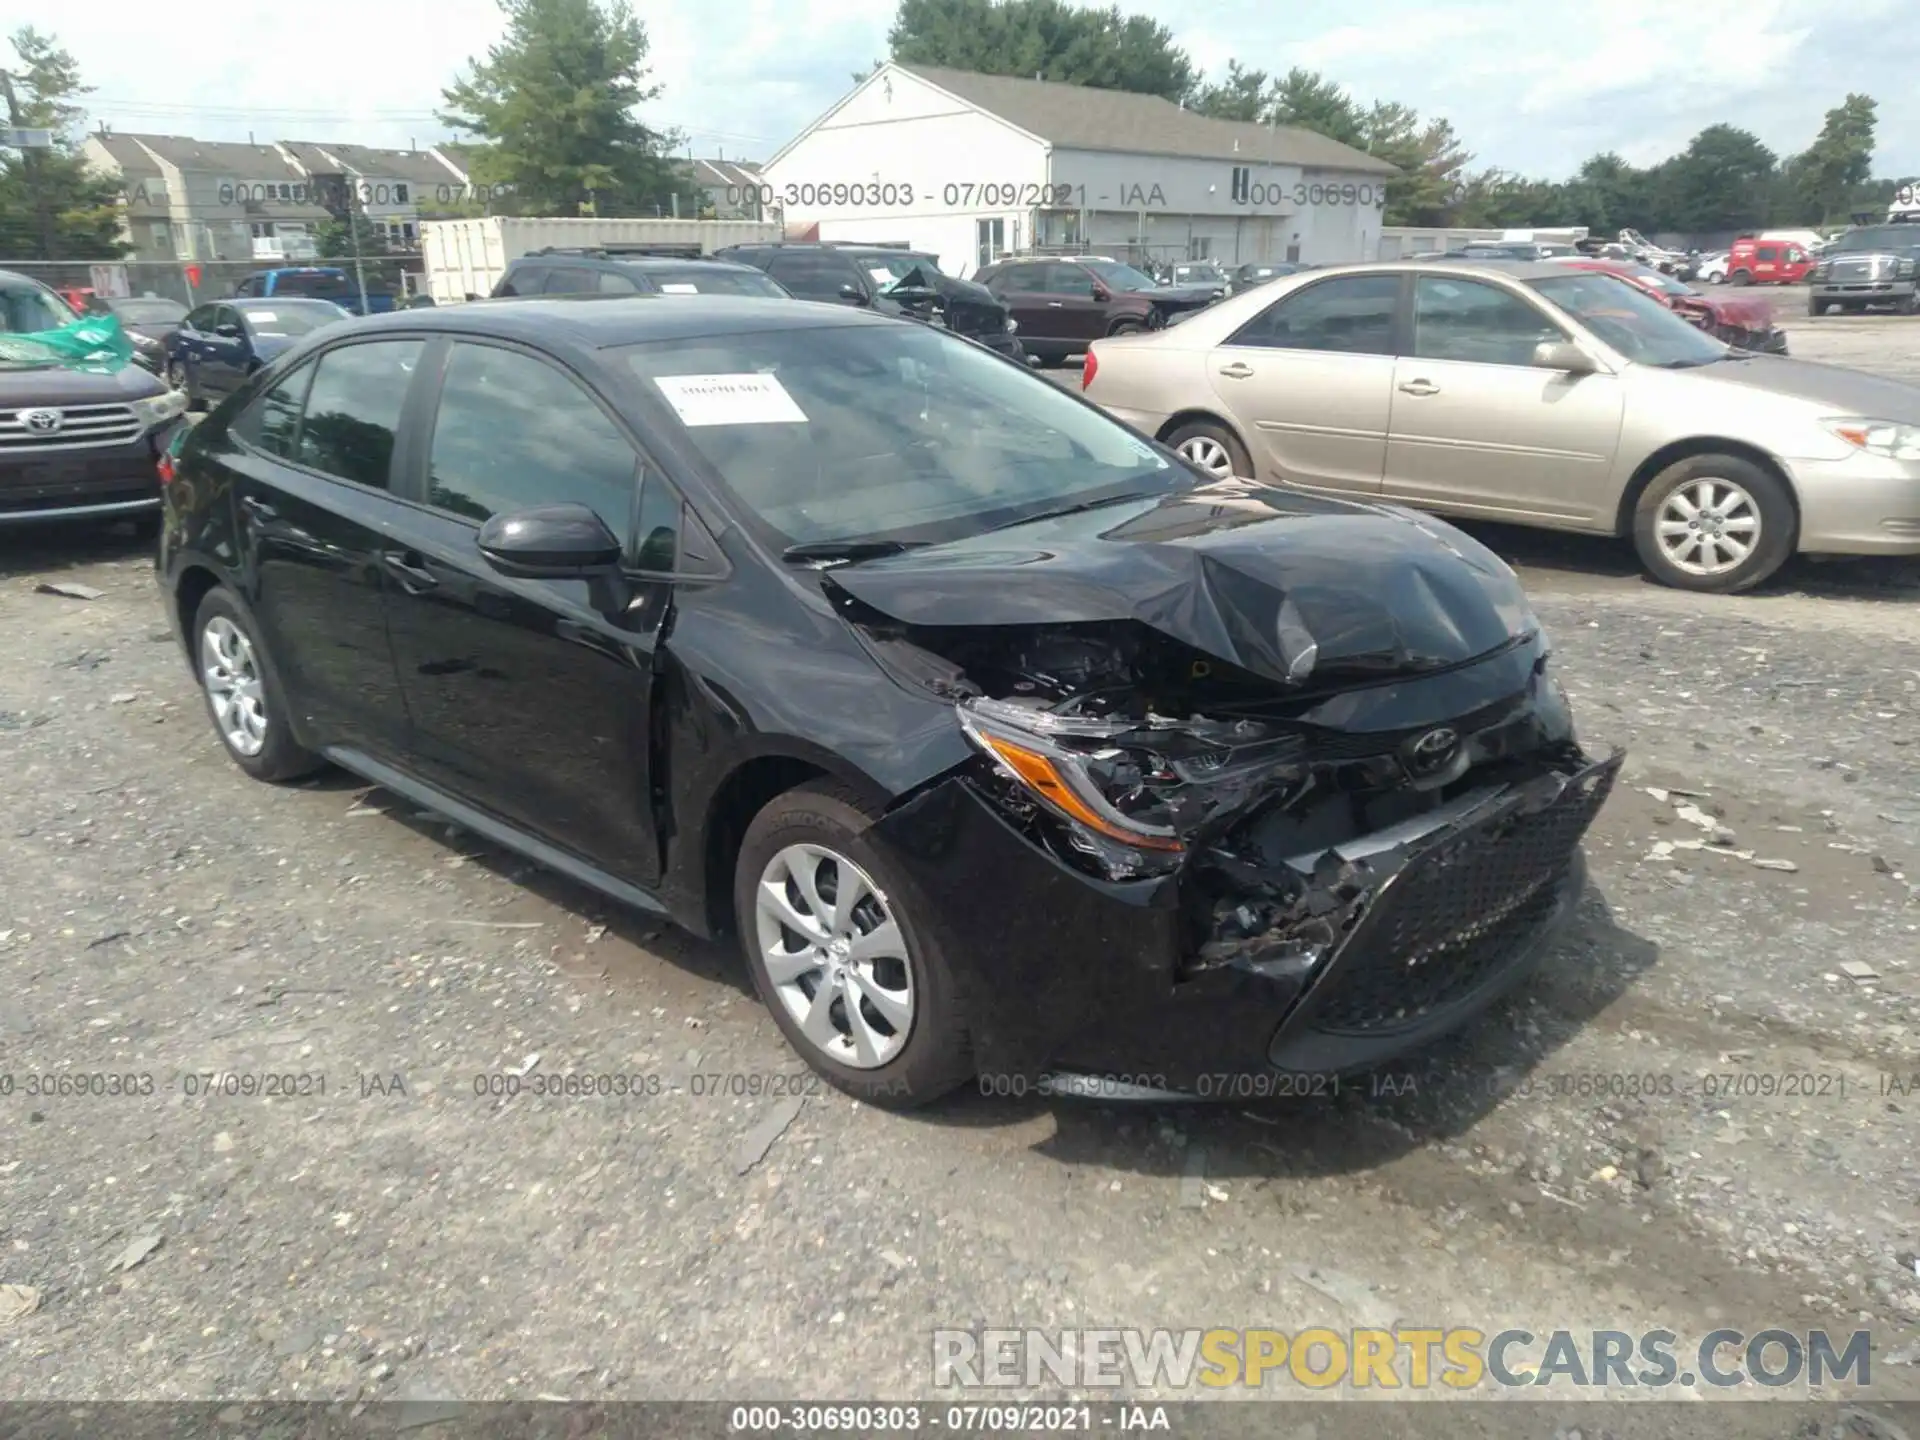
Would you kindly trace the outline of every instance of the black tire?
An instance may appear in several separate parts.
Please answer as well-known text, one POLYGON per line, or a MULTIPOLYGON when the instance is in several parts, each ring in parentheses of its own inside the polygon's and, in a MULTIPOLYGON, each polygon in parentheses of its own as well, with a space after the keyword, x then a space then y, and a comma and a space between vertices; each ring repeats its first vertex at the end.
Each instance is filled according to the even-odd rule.
POLYGON ((190 655, 214 729, 231 759, 246 773, 257 780, 278 783, 302 778, 324 768, 326 761, 296 743, 288 722, 289 706, 275 666, 260 638, 256 623, 232 591, 218 586, 204 597, 192 621, 190 655), (228 622, 246 639, 256 668, 264 702, 265 722, 260 749, 251 755, 243 752, 229 739, 220 722, 206 674, 206 630, 216 619, 228 622))
POLYGON ((1750 271, 1742 269, 1731 271, 1728 276, 1727 283, 1736 286, 1746 286, 1753 283, 1753 277, 1750 271))
POLYGON ((1721 452, 1686 457, 1656 474, 1640 497, 1634 512, 1633 537, 1638 555, 1649 574, 1660 583, 1676 588, 1704 593, 1730 594, 1748 590, 1772 576, 1796 551, 1798 512, 1788 486, 1776 474, 1747 459, 1721 452), (1695 574, 1679 567, 1661 549, 1656 528, 1667 500, 1684 486, 1705 479, 1722 479, 1736 483, 1751 496, 1760 522, 1760 537, 1747 558, 1734 568, 1715 574, 1695 574))
POLYGON ((1066 362, 1068 352, 1054 350, 1044 350, 1035 348, 1030 351, 1038 368, 1045 369, 1059 368, 1066 362))
POLYGON ((1920 315, 1920 291, 1915 291, 1902 297, 1896 306, 1896 313, 1903 316, 1913 316, 1920 315))
POLYGON ((1107 333, 1111 336, 1118 336, 1142 333, 1146 327, 1138 320, 1122 320, 1114 324, 1107 333))
MULTIPOLYGON (((893 1111, 923 1106, 965 1083, 974 1073, 961 993, 935 939, 912 912, 921 899, 866 836, 874 815, 849 789, 821 780, 788 791, 768 803, 748 826, 736 863, 734 882, 735 922, 746 963, 760 997, 791 1046, 825 1080, 858 1099, 893 1111), (776 990, 759 945, 756 899, 762 875, 781 850, 798 843, 822 847, 860 867, 880 891, 903 937, 914 1005, 902 1049, 884 1064, 868 1069, 843 1063, 809 1039, 776 990)), ((837 1025, 848 1024, 843 998, 837 1025)))
POLYGON ((1826 315, 1828 308, 1827 303, 1816 297, 1810 296, 1808 301, 1807 312, 1810 316, 1816 317, 1826 315))
POLYGON ((1169 448, 1178 451, 1189 441, 1199 439, 1209 440, 1224 450, 1230 459, 1232 475, 1244 478, 1256 478, 1251 458, 1239 438, 1227 427, 1214 421, 1196 421, 1182 425, 1169 434, 1164 442, 1169 448))

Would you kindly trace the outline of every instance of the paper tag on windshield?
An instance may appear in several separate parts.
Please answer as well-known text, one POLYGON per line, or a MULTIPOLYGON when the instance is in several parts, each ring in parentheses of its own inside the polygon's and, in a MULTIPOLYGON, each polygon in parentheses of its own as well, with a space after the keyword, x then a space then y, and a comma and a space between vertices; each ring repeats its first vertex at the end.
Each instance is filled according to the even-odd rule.
POLYGON ((255 310, 248 312, 249 318, 256 324, 270 324, 277 322, 277 315, 272 312, 263 312, 255 310))
POLYGON ((765 373, 658 376, 653 381, 677 413, 683 424, 691 427, 761 424, 807 423, 807 418, 775 376, 765 373))
POLYGON ((663 283, 660 287, 663 293, 672 294, 695 294, 699 293, 697 285, 689 283, 663 283))

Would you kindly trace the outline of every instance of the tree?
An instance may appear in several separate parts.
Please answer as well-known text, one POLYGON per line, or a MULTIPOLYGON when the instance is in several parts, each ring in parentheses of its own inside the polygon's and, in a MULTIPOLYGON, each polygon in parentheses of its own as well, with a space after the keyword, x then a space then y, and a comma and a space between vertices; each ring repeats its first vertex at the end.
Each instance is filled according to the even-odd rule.
POLYGON ((1776 155, 1749 132, 1725 123, 1708 126, 1693 137, 1684 151, 1656 167, 1654 228, 1691 232, 1764 225, 1771 204, 1776 155))
POLYGON ((1466 188, 1466 168, 1473 157, 1460 143, 1449 122, 1441 118, 1423 123, 1413 109, 1393 102, 1376 102, 1361 118, 1362 149, 1396 166, 1400 173, 1388 179, 1384 224, 1404 226, 1433 226, 1449 224, 1466 188))
POLYGON ((1211 118, 1245 122, 1264 122, 1271 108, 1273 82, 1266 71, 1243 69, 1238 60, 1229 60, 1225 78, 1218 82, 1199 82, 1187 100, 1188 108, 1211 118))
POLYGON ((1273 86, 1265 119, 1267 123, 1310 130, 1356 148, 1366 148, 1365 116, 1351 97, 1336 83, 1314 72, 1295 66, 1273 86))
POLYGON ((1822 225, 1845 219, 1870 182, 1877 121, 1877 103, 1865 94, 1849 93, 1839 106, 1826 111, 1822 127, 1809 149, 1788 161, 1781 197, 1803 223, 1822 225))
POLYGON ((54 131, 53 148, 0 152, 0 248, 21 259, 109 259, 123 256, 131 247, 121 241, 117 181, 93 173, 82 158, 76 133, 86 111, 76 101, 90 90, 80 83, 77 62, 52 38, 26 26, 9 36, 18 68, 0 72, 0 96, 5 100, 8 125, 54 131))
POLYGON ((1171 30, 1145 16, 1125 16, 1116 5, 1104 10, 1078 7, 1061 0, 901 0, 888 41, 894 61, 1157 95, 1179 102, 1193 90, 1197 74, 1188 55, 1173 44, 1171 30))
POLYGON ((681 137, 648 128, 632 114, 635 106, 658 97, 661 87, 648 84, 646 31, 623 0, 500 0, 508 19, 506 38, 443 93, 442 124, 480 137, 471 168, 476 181, 510 187, 522 211, 563 215, 641 213, 671 209, 677 196, 682 209, 691 215, 701 199, 685 170, 667 157, 681 137))
POLYGON ((352 230, 346 220, 337 218, 320 223, 315 229, 315 245, 319 258, 331 260, 352 259, 356 253, 354 241, 357 232, 359 256, 367 259, 388 256, 391 252, 384 227, 375 224, 364 215, 354 211, 351 217, 352 230))

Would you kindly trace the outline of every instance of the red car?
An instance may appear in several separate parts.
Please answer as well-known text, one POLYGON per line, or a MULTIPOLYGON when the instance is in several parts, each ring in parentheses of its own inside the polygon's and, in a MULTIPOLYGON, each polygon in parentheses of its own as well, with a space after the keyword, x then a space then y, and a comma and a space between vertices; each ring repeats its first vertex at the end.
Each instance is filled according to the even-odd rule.
POLYGON ((1580 256, 1557 261, 1570 267, 1610 274, 1656 298, 1700 328, 1732 346, 1775 354, 1787 354, 1787 335, 1775 325, 1772 303, 1763 296, 1701 293, 1650 266, 1635 262, 1580 256))

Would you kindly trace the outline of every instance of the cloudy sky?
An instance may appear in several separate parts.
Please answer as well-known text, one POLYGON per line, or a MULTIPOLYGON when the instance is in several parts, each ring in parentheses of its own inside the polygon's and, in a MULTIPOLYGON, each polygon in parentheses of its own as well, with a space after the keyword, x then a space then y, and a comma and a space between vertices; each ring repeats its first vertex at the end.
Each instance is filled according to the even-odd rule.
MULTIPOLYGON (((1450 119, 1480 163, 1559 178, 1594 151, 1612 147, 1639 164, 1663 159, 1705 124, 1730 120, 1784 154, 1805 146, 1828 108, 1853 89, 1880 101, 1878 174, 1920 173, 1920 32, 1912 0, 1611 0, 1590 7, 1525 0, 1460 0, 1443 8, 1421 0, 1139 0, 1122 8, 1153 14, 1209 72, 1223 71, 1228 58, 1273 71, 1299 64, 1334 76, 1361 100, 1393 99, 1450 119)), ((431 116, 443 84, 500 36, 503 20, 493 0, 437 0, 433 5, 334 0, 319 8, 234 4, 203 24, 189 12, 161 25, 147 2, 95 0, 82 24, 52 25, 94 87, 94 116, 120 130, 188 134, 207 139, 305 139, 401 146, 450 138, 431 116)), ((895 0, 732 0, 723 7, 693 0, 638 0, 663 94, 642 112, 651 123, 685 130, 697 154, 764 159, 850 88, 851 73, 883 55, 895 0)))

